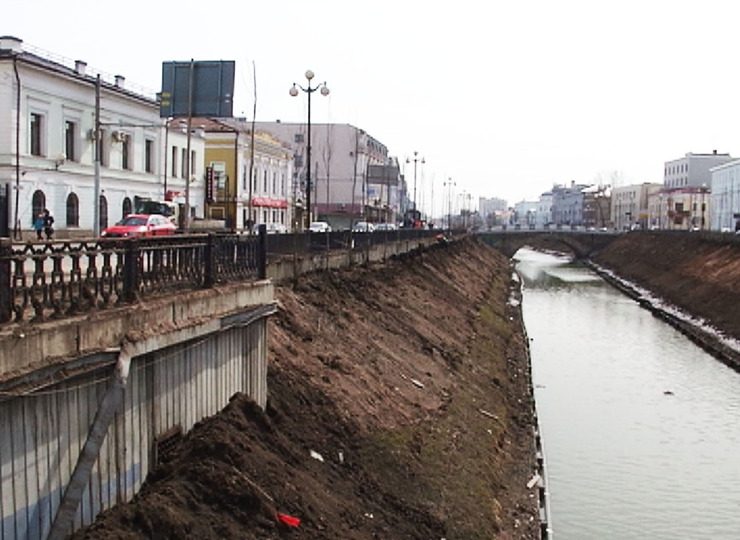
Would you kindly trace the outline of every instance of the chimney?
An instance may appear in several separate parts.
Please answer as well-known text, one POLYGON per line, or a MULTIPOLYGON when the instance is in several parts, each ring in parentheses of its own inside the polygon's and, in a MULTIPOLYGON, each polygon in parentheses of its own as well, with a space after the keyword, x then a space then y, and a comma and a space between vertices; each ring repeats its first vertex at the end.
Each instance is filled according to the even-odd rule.
POLYGON ((115 78, 115 86, 123 89, 125 81, 125 77, 121 75, 116 75, 115 78))
POLYGON ((76 60, 75 63, 75 70, 78 74, 84 76, 86 73, 87 62, 80 60, 76 60))
POLYGON ((11 36, 0 36, 0 50, 13 52, 14 53, 18 53, 22 52, 22 40, 18 38, 11 36))

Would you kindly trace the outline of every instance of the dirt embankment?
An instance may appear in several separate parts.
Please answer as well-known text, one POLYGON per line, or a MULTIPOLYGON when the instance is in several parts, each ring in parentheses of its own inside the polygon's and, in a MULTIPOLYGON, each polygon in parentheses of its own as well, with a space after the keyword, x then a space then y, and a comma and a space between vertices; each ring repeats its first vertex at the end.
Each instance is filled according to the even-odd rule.
POLYGON ((533 420, 527 354, 518 312, 508 301, 512 284, 510 261, 499 253, 470 239, 402 257, 383 265, 307 275, 293 287, 277 288, 280 311, 269 323, 268 408, 263 412, 241 394, 234 397, 225 411, 194 426, 170 460, 153 471, 136 499, 103 514, 93 526, 78 534, 79 538, 142 537, 367 539, 539 538, 537 490, 525 486, 536 470, 532 424, 533 420), (277 518, 278 512, 301 520, 296 528, 277 518))
POLYGON ((622 277, 641 285, 690 314, 704 319, 728 336, 740 340, 740 243, 709 235, 682 232, 675 234, 640 232, 623 235, 593 259, 596 263, 612 270, 622 277))

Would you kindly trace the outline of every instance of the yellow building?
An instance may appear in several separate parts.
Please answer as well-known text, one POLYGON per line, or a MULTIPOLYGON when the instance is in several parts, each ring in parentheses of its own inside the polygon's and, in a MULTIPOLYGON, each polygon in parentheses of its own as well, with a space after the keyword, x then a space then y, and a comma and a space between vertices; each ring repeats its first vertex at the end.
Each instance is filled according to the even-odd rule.
POLYGON ((198 124, 204 127, 206 135, 205 157, 206 173, 206 217, 225 220, 227 228, 238 230, 250 229, 254 224, 267 224, 268 231, 285 232, 294 230, 293 189, 291 183, 293 164, 293 154, 286 145, 267 132, 255 132, 253 137, 250 123, 237 119, 199 119, 198 124))

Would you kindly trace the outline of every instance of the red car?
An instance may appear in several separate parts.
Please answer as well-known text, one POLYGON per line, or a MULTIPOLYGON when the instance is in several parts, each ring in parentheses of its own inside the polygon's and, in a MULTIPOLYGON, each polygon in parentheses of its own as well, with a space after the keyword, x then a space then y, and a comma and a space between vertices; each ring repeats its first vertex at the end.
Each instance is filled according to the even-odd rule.
POLYGON ((101 234, 102 237, 109 238, 117 238, 168 235, 175 234, 177 227, 166 217, 162 215, 152 214, 131 214, 113 226, 105 229, 101 234))

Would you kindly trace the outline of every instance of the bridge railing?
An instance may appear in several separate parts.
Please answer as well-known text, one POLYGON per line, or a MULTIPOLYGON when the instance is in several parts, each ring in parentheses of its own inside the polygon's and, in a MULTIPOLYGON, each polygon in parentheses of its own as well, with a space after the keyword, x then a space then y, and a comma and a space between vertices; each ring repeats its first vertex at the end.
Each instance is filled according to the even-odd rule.
POLYGON ((15 245, 8 239, 0 239, 0 322, 56 318, 98 308, 133 302, 144 297, 186 289, 206 288, 222 282, 265 278, 266 272, 266 235, 212 234, 178 235, 155 238, 106 239, 58 242, 31 242, 15 245))

